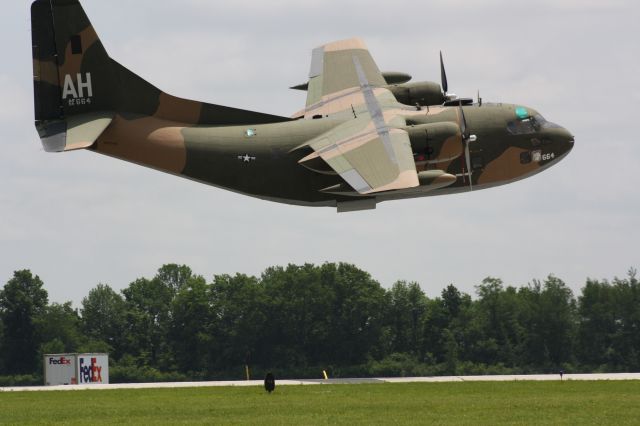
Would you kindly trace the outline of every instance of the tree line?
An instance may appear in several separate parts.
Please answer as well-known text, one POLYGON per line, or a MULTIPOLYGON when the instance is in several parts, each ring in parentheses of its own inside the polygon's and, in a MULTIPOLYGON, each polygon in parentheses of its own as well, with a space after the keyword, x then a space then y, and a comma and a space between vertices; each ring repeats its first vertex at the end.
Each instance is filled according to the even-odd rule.
POLYGON ((334 377, 558 372, 633 371, 640 370, 640 286, 634 269, 624 279, 588 280, 577 298, 562 280, 554 276, 517 288, 490 276, 475 287, 475 298, 450 284, 436 298, 427 297, 417 282, 398 281, 386 290, 368 273, 348 263, 292 266, 267 268, 259 277, 243 275, 217 275, 209 282, 185 265, 164 264, 153 278, 138 278, 119 293, 104 283, 90 290, 78 310, 69 303, 49 303, 43 281, 28 270, 16 271, 0 292, 0 376, 27 383, 41 381, 43 353, 109 352, 112 381, 243 379, 246 364, 257 378, 269 369, 281 377, 319 377, 323 369, 334 377))

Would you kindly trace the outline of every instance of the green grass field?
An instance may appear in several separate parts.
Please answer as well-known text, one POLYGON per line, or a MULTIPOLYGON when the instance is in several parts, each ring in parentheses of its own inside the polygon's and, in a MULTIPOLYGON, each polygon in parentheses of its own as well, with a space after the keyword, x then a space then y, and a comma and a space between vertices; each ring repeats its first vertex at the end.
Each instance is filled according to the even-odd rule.
POLYGON ((260 387, 247 387, 129 390, 0 393, 0 424, 58 423, 71 424, 108 424, 119 423, 148 424, 258 424, 266 425, 295 424, 568 424, 576 425, 640 424, 640 382, 636 381, 564 382, 491 382, 281 386, 270 396, 260 387))

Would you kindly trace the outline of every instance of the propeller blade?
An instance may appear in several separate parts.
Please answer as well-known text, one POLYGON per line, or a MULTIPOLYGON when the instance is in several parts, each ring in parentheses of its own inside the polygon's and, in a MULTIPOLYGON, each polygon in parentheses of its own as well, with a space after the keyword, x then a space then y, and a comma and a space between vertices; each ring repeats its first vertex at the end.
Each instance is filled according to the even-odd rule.
POLYGON ((463 107, 462 108, 462 103, 460 100, 459 107, 461 118, 461 124, 460 126, 462 134, 462 140, 464 144, 465 154, 466 170, 468 175, 469 181, 469 186, 470 190, 473 190, 472 177, 471 161, 470 152, 470 143, 476 141, 476 136, 469 133, 468 130, 467 122, 463 107))
POLYGON ((462 101, 460 100, 459 104, 459 108, 461 115, 461 129, 463 140, 467 140, 468 139, 467 128, 466 116, 465 116, 463 107, 462 106, 462 101))
POLYGON ((440 51, 440 56, 441 74, 441 78, 442 88, 445 95, 445 97, 448 92, 448 83, 445 69, 443 60, 442 51, 440 51))
POLYGON ((470 190, 473 190, 472 178, 471 169, 471 165, 470 150, 469 146, 470 140, 466 138, 465 143, 465 151, 466 163, 467 171, 469 179, 469 184, 470 190))

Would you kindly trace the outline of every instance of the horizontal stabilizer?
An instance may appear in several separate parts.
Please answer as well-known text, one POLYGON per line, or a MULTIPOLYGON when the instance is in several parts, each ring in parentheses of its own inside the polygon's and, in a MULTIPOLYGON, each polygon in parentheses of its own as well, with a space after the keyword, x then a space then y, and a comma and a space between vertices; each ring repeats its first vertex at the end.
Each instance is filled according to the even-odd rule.
POLYGON ((104 113, 96 112, 71 116, 67 120, 51 121, 38 125, 39 132, 45 151, 50 152, 59 152, 83 149, 92 146, 111 123, 114 117, 114 113, 104 113))

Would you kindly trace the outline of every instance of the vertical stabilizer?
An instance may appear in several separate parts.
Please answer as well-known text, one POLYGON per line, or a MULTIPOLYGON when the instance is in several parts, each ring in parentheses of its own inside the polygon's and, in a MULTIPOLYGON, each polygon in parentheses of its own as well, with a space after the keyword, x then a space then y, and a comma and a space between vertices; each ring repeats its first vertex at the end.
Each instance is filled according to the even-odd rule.
POLYGON ((32 5, 32 43, 33 49, 35 124, 46 152, 58 152, 90 147, 110 124, 115 115, 150 116, 187 125, 225 125, 260 124, 290 121, 288 118, 177 98, 166 94, 137 75, 110 58, 81 5, 78 0, 36 0, 32 5))
POLYGON ((31 6, 35 120, 45 151, 56 152, 84 148, 92 145, 113 118, 118 96, 117 83, 118 78, 117 65, 109 57, 79 2, 75 0, 37 0, 31 6))

